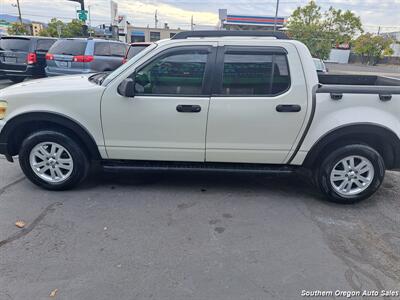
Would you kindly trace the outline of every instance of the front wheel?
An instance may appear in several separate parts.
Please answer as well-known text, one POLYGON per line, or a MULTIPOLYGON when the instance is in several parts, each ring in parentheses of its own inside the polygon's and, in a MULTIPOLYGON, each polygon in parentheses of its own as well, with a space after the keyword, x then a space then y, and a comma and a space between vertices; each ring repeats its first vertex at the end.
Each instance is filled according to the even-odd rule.
POLYGON ((320 166, 315 172, 315 180, 319 188, 327 197, 330 201, 345 204, 351 204, 366 199, 375 193, 383 181, 385 173, 385 166, 383 158, 377 151, 370 147, 365 145, 348 145, 335 150, 323 160, 320 166))
POLYGON ((89 167, 89 162, 81 146, 69 136, 59 132, 51 131, 41 131, 28 136, 23 142, 19 154, 19 159, 20 165, 25 175, 35 184, 43 188, 51 190, 65 190, 71 188, 84 180, 87 175, 89 167))

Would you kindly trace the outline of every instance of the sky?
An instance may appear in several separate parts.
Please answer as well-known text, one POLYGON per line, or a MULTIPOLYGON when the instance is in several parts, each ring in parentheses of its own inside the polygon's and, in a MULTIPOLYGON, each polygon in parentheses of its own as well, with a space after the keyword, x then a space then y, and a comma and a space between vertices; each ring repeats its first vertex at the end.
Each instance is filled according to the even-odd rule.
MULTIPOLYGON (((114 0, 118 3, 120 15, 127 15, 128 21, 137 26, 154 26, 154 12, 158 11, 159 24, 168 23, 171 28, 189 29, 192 14, 196 25, 216 25, 218 21, 218 8, 226 8, 229 14, 271 16, 275 14, 276 0, 202 0, 198 1, 188 0, 114 0)), ((350 10, 361 17, 366 32, 377 32, 379 27, 381 32, 400 31, 400 0, 315 0, 325 10, 331 6, 345 10, 350 10)), ((19 0, 23 18, 44 22, 48 22, 53 16, 66 21, 75 18, 75 13, 78 3, 65 0, 19 0)), ((110 24, 110 0, 85 0, 86 6, 90 5, 92 25, 110 24)), ((307 4, 309 0, 280 0, 279 16, 288 17, 296 7, 307 4)), ((17 8, 12 6, 17 0, 0 0, 0 12, 17 16, 17 8)))

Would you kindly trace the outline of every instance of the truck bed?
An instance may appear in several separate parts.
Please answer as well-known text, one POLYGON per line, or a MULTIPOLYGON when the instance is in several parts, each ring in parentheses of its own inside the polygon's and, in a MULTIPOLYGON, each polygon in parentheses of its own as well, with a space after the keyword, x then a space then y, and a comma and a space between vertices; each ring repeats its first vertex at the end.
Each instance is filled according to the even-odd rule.
POLYGON ((323 85, 347 85, 358 86, 400 86, 400 79, 386 77, 373 75, 348 75, 326 74, 318 74, 319 83, 323 85))

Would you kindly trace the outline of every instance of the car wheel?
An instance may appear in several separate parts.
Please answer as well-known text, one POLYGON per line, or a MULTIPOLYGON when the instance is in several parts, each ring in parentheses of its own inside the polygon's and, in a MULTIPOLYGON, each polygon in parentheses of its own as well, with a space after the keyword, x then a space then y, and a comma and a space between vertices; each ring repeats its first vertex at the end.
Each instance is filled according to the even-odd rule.
POLYGON ((50 190, 65 190, 73 187, 85 179, 88 173, 89 167, 89 162, 85 153, 80 145, 67 135, 63 133, 52 131, 41 131, 28 136, 23 142, 19 154, 19 159, 20 165, 25 175, 35 184, 43 188, 50 190))
POLYGON ((10 77, 9 80, 10 80, 14 83, 20 83, 24 81, 26 79, 23 77, 10 77))
POLYGON ((315 181, 317 185, 322 192, 330 201, 345 204, 351 204, 366 199, 375 193, 383 181, 385 173, 385 166, 383 158, 377 151, 370 147, 365 145, 348 145, 335 150, 323 160, 320 166, 315 173, 315 181))

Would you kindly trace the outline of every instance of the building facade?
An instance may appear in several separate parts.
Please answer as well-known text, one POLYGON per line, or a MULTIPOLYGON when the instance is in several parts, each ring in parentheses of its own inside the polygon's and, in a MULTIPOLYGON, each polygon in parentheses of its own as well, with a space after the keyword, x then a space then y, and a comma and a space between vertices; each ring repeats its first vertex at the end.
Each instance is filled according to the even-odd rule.
POLYGON ((35 36, 39 36, 40 32, 44 29, 44 27, 42 23, 34 22, 33 21, 30 25, 30 29, 31 35, 35 36))
POLYGON ((232 30, 273 30, 275 26, 279 30, 285 26, 287 21, 285 17, 265 16, 256 16, 240 15, 228 14, 227 9, 220 9, 219 12, 220 25, 221 29, 232 30))
POLYGON ((167 26, 164 26, 164 28, 137 27, 134 26, 128 26, 127 31, 127 43, 140 42, 152 42, 157 41, 163 39, 168 39, 172 37, 176 34, 183 31, 179 29, 171 29, 167 26))

